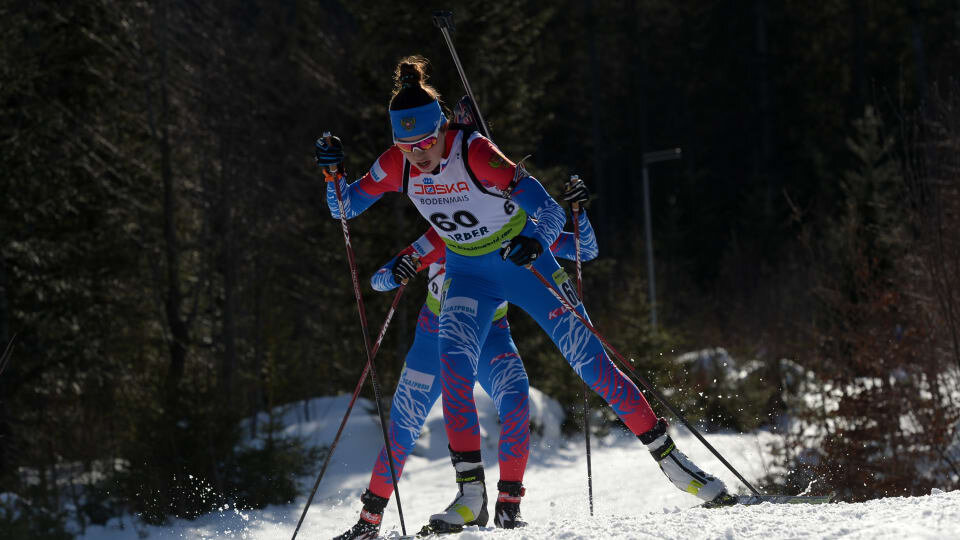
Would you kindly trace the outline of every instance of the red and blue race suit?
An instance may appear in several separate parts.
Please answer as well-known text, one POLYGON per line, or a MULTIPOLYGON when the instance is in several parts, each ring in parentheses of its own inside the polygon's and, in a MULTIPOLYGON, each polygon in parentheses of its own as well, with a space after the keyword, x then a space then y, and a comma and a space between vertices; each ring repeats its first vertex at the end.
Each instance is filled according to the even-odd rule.
MULTIPOLYGON (((428 414, 440 394, 441 363, 439 359, 439 317, 440 313, 439 290, 445 274, 445 247, 437 234, 431 229, 414 243, 403 250, 377 271, 371 279, 371 284, 377 291, 388 291, 398 286, 391 271, 398 256, 411 253, 423 253, 419 270, 428 270, 427 299, 420 311, 414 341, 406 356, 404 367, 393 398, 390 418, 389 437, 396 472, 399 479, 407 457, 415 445, 428 414)), ((498 449, 500 481, 522 482, 529 453, 529 428, 528 377, 511 335, 506 315, 507 307, 506 302, 498 307, 479 356, 477 380, 496 405, 501 426, 498 449)), ((374 466, 369 485, 370 492, 388 499, 394 490, 385 449, 381 449, 374 466)), ((581 256, 584 260, 594 259, 598 253, 596 239, 589 221, 583 212, 580 224, 581 256)), ((557 257, 575 259, 573 234, 563 232, 550 249, 557 257)))
MULTIPOLYGON (((546 331, 576 373, 600 395, 634 434, 642 434, 655 426, 656 416, 634 383, 613 364, 599 340, 543 286, 530 270, 501 259, 498 251, 502 243, 520 234, 538 240, 545 249, 532 266, 555 285, 584 317, 586 313, 567 274, 560 268, 549 248, 559 236, 567 217, 562 209, 546 192, 539 182, 505 157, 490 141, 476 133, 470 134, 465 157, 461 143, 462 131, 450 130, 446 133, 444 159, 434 171, 424 172, 411 165, 409 182, 403 186, 404 156, 393 146, 381 155, 367 174, 349 186, 340 178, 346 217, 351 218, 366 210, 386 192, 405 192, 447 246, 445 278, 440 292, 442 301, 439 329, 439 347, 444 418, 451 449, 462 453, 482 448, 473 393, 482 347, 489 333, 494 312, 504 300, 524 310, 546 331), (472 177, 464 165, 468 158, 472 177)), ((334 217, 340 217, 332 184, 328 188, 328 205, 334 217)))

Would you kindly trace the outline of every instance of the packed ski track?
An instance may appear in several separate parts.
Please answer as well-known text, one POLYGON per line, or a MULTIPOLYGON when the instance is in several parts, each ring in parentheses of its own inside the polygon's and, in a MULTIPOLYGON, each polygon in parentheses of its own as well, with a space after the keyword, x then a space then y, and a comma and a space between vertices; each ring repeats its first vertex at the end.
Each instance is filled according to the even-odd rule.
MULTIPOLYGON (((509 531, 486 527, 470 527, 450 540, 710 538, 762 539, 781 538, 960 538, 960 491, 934 493, 922 497, 878 499, 862 503, 838 503, 823 505, 762 505, 709 510, 697 507, 699 500, 672 487, 639 442, 628 434, 612 433, 592 440, 593 460, 594 516, 589 513, 583 434, 564 440, 558 431, 562 411, 554 401, 531 388, 531 416, 535 433, 524 483, 527 490, 521 508, 528 527, 509 531)), ((367 485, 370 471, 382 441, 374 406, 362 398, 356 405, 325 476, 296 538, 308 540, 329 539, 353 526, 361 506, 358 498, 367 485)), ((131 517, 88 528, 82 539, 208 539, 219 538, 285 540, 292 536, 308 495, 304 493, 293 504, 249 511, 226 507, 192 521, 177 520, 164 527, 146 526, 131 517)), ((446 447, 440 403, 433 408, 416 450, 407 463, 399 488, 407 532, 411 535, 452 500, 456 489, 446 447)), ((330 444, 348 403, 349 395, 311 400, 285 411, 286 434, 302 436, 311 444, 321 446, 330 444)), ((707 439, 750 481, 763 475, 771 463, 765 446, 776 438, 765 431, 751 434, 709 434, 707 439)), ((482 390, 476 390, 484 438, 484 456, 491 513, 497 476, 496 439, 499 430, 492 403, 482 390)), ((733 491, 747 491, 685 428, 671 429, 678 446, 711 473, 721 477, 733 491)), ((395 498, 384 515, 381 538, 399 538, 401 529, 395 498)), ((316 477, 305 477, 301 484, 309 491, 316 477)))

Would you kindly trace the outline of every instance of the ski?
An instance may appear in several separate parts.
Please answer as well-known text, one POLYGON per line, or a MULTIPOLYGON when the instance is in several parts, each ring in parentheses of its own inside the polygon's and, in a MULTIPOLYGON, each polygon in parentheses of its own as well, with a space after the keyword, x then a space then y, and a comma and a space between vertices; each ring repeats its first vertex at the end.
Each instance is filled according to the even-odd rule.
POLYGON ((392 536, 385 536, 377 537, 385 540, 410 540, 421 539, 436 538, 439 536, 432 534, 434 533, 424 530, 428 527, 424 527, 422 530, 414 534, 402 535, 394 537, 392 536))
MULTIPOLYGON (((756 505, 765 503, 778 504, 826 504, 832 502, 834 494, 818 496, 794 495, 736 495, 736 504, 722 507, 727 508, 739 505, 756 505)), ((460 533, 461 531, 453 531, 446 533, 440 533, 432 531, 428 525, 423 528, 419 533, 410 535, 391 537, 381 537, 386 539, 393 540, 435 539, 460 533)))
POLYGON ((445 531, 439 531, 435 529, 430 525, 425 525, 419 532, 415 534, 393 537, 382 537, 391 540, 400 540, 433 539, 460 534, 464 529, 464 527, 445 531))
POLYGON ((830 503, 833 498, 833 494, 821 496, 809 496, 799 495, 795 496, 785 495, 740 495, 736 496, 737 501, 736 505, 755 505, 764 503, 781 504, 823 504, 830 503))

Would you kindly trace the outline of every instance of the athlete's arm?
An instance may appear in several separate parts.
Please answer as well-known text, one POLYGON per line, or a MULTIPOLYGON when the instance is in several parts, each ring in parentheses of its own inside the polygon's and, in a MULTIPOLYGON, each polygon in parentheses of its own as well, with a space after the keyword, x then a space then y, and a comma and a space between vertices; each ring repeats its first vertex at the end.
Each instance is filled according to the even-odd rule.
POLYGON ((445 255, 445 245, 435 230, 431 227, 423 235, 392 258, 371 277, 371 286, 376 290, 382 292, 391 290, 401 285, 394 276, 393 269, 398 258, 404 255, 411 254, 417 255, 419 261, 418 272, 425 269, 445 255))
MULTIPOLYGON (((581 207, 578 216, 578 220, 580 235, 580 253, 582 261, 588 261, 598 257, 599 250, 596 238, 585 209, 581 207)), ((576 257, 576 245, 574 237, 574 233, 566 232, 562 232, 550 249, 556 257, 574 260, 576 257)))
POLYGON ((517 202, 537 224, 531 233, 545 248, 550 246, 558 239, 566 221, 566 213, 535 178, 528 176, 519 180, 511 195, 512 200, 517 202))
POLYGON ((504 191, 510 191, 510 197, 532 218, 538 222, 530 234, 539 241, 545 249, 554 243, 562 230, 566 220, 566 216, 563 210, 550 196, 539 182, 531 176, 525 176, 519 179, 515 186, 510 186, 516 176, 517 166, 508 159, 486 138, 478 136, 471 141, 469 149, 469 164, 475 175, 482 184, 495 187, 504 191))
MULTIPOLYGON (((346 217, 351 219, 362 213, 382 197, 383 193, 401 190, 403 165, 403 157, 401 151, 392 145, 391 148, 384 152, 374 163, 371 169, 360 179, 353 183, 348 185, 343 177, 338 178, 346 217)), ((339 219, 340 215, 333 182, 327 182, 327 202, 331 214, 335 219, 339 219)))

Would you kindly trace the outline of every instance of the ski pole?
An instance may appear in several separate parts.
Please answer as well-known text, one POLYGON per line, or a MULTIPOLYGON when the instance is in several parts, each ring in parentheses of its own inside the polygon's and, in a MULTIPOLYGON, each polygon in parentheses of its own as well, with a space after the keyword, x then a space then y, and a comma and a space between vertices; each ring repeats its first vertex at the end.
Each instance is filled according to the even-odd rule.
POLYGON ((562 306, 571 311, 589 331, 595 335, 609 352, 633 373, 642 386, 683 423, 736 477, 757 496, 763 495, 747 481, 686 419, 679 410, 633 367, 617 350, 610 345, 607 341, 571 304, 538 270, 531 265, 526 266, 551 292, 560 302, 562 306))
MULTIPOLYGON (((337 202, 354 293, 357 305, 361 329, 367 360, 372 385, 390 470, 403 534, 406 533, 396 473, 393 462, 392 451, 387 430, 387 425, 381 401, 381 394, 371 351, 367 321, 358 278, 358 274, 349 231, 339 180, 343 175, 343 171, 338 170, 338 165, 330 165, 324 174, 333 176, 334 189, 337 202)), ((328 145, 340 144, 339 139, 334 139, 329 131, 322 135, 328 145)))
MULTIPOLYGON (((387 429, 387 424, 383 409, 379 384, 372 355, 366 316, 359 284, 357 268, 350 238, 349 230, 339 182, 337 175, 343 176, 343 172, 338 170, 337 164, 329 167, 331 173, 335 174, 334 186, 344 238, 354 293, 356 299, 364 343, 368 361, 368 366, 383 437, 400 520, 402 532, 406 534, 401 502, 398 486, 398 480, 393 461, 393 457, 387 429)), ((328 145, 334 142, 330 132, 325 132, 323 135, 328 145)), ((335 141, 339 144, 339 140, 335 141)))
POLYGON ((440 29, 455 64, 465 90, 472 104, 478 122, 478 126, 482 135, 491 140, 490 133, 486 123, 480 112, 475 98, 464 71, 450 36, 450 31, 455 30, 452 11, 446 10, 438 10, 433 12, 433 23, 440 29))
MULTIPOLYGON (((350 414, 370 370, 371 363, 369 361, 365 366, 337 431, 318 476, 297 524, 292 539, 295 539, 307 512, 329 464, 350 414)), ((402 284, 399 288, 394 298, 373 348, 371 355, 375 358, 390 322, 406 285, 402 284)))
MULTIPOLYGON (((587 464, 588 490, 588 495, 590 515, 594 516, 593 490, 592 487, 592 470, 591 445, 589 415, 589 389, 585 381, 582 380, 583 388, 583 409, 585 441, 587 464)), ((571 210, 573 215, 575 255, 578 295, 583 302, 582 272, 580 242, 580 231, 578 218, 579 210, 579 203, 571 202, 571 210)), ((571 183, 580 178, 573 174, 570 178, 571 183)))

